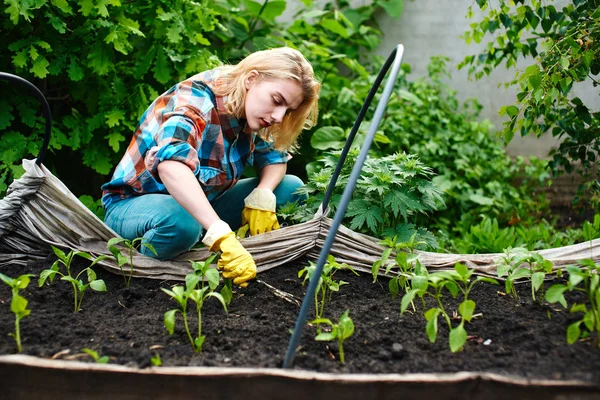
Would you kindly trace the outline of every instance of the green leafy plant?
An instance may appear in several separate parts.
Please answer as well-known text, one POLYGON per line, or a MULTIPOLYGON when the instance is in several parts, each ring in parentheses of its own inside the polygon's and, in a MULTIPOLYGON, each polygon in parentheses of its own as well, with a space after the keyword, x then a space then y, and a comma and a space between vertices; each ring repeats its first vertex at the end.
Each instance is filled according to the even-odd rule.
MULTIPOLYGON (((506 86, 516 86, 518 90, 514 104, 501 107, 499 113, 508 117, 502 133, 508 143, 518 131, 523 135, 533 133, 538 137, 547 132, 561 139, 557 149, 552 152, 553 158, 548 164, 554 175, 578 170, 585 180, 579 189, 579 195, 589 192, 595 193, 596 210, 600 185, 595 174, 600 144, 599 136, 600 122, 598 111, 585 104, 583 99, 573 95, 573 87, 578 84, 598 85, 597 76, 600 72, 600 31, 598 27, 600 9, 596 0, 578 0, 564 3, 563 9, 557 9, 554 1, 501 1, 477 0, 477 4, 482 12, 480 21, 472 23, 464 37, 466 41, 480 43, 486 35, 494 35, 480 54, 467 56, 458 67, 468 67, 470 75, 480 79, 505 62, 507 68, 515 67, 521 58, 529 65, 524 68, 520 68, 514 80, 508 82, 506 86)), ((474 14, 470 5, 468 15, 472 18, 474 14)))
POLYGON ((96 363, 103 364, 107 364, 109 361, 109 356, 100 356, 100 354, 96 351, 92 349, 87 348, 83 348, 82 351, 83 352, 89 355, 93 358, 96 363))
POLYGON ((551 273, 553 268, 552 262, 543 258, 539 253, 531 252, 523 248, 505 249, 505 255, 499 259, 496 264, 497 274, 499 278, 505 277, 505 286, 506 292, 511 294, 516 300, 518 296, 514 285, 517 280, 524 278, 528 278, 530 282, 532 300, 536 300, 536 292, 540 292, 537 299, 541 303, 544 296, 544 282, 546 275, 551 273), (528 267, 521 267, 524 263, 528 267))
MULTIPOLYGON (((419 238, 431 245, 435 245, 435 238, 424 229, 418 229, 411 222, 419 214, 423 214, 435 209, 437 204, 443 204, 440 191, 431 182, 432 171, 418 160, 415 156, 402 153, 380 158, 367 158, 363 170, 348 206, 344 221, 351 229, 380 237, 392 237, 397 235, 410 238, 416 231, 419 238)), ((309 196, 306 204, 298 208, 296 219, 307 220, 312 217, 321 203, 339 157, 339 152, 332 152, 320 160, 325 167, 311 175, 308 183, 297 192, 309 196)), ((351 151, 338 179, 331 201, 331 208, 335 209, 348 180, 353 165, 358 153, 356 149, 351 151)))
MULTIPOLYGON (((358 276, 358 274, 352 267, 345 263, 338 263, 333 255, 327 255, 327 261, 323 267, 323 269, 314 296, 315 320, 323 319, 325 305, 327 301, 330 301, 333 292, 339 292, 341 286, 348 284, 348 282, 334 280, 334 274, 340 270, 349 270, 358 276)), ((308 266, 298 272, 298 277, 300 278, 304 276, 303 284, 312 278, 316 269, 316 264, 310 261, 308 266)), ((320 331, 319 324, 316 328, 320 331)))
POLYGON ((420 267, 419 260, 419 255, 414 253, 414 250, 425 242, 416 241, 416 234, 415 232, 408 242, 397 242, 397 237, 385 239, 379 243, 387 247, 383 252, 381 258, 375 261, 372 267, 373 282, 377 282, 377 278, 382 266, 385 266, 385 275, 389 276, 393 268, 396 267, 395 272, 388 282, 388 289, 394 299, 401 290, 406 294, 410 289, 410 285, 411 279, 414 275, 414 269, 420 267), (390 255, 394 250, 396 255, 394 260, 389 260, 390 255), (401 251, 406 249, 408 252, 401 251))
POLYGON ((26 289, 30 282, 30 279, 36 275, 24 274, 16 278, 11 278, 1 273, 0 274, 0 279, 12 289, 12 296, 10 308, 12 313, 15 315, 15 332, 8 334, 14 338, 17 345, 18 352, 22 351, 21 335, 20 328, 20 321, 30 314, 31 310, 27 309, 28 301, 24 297, 19 294, 19 290, 26 289))
POLYGON ((411 289, 401 299, 401 311, 403 315, 416 296, 420 297, 425 308, 424 296, 429 296, 436 300, 437 306, 424 311, 424 316, 427 322, 426 327, 427 336, 431 343, 436 342, 438 333, 438 318, 441 314, 449 328, 449 347, 452 352, 459 352, 467 341, 467 333, 465 327, 465 322, 470 322, 475 315, 476 302, 468 298, 474 285, 479 282, 498 283, 495 279, 479 276, 472 280, 473 270, 458 262, 452 271, 439 271, 430 274, 425 268, 416 269, 412 279, 411 289), (444 289, 448 291, 455 299, 459 293, 463 294, 462 301, 458 307, 458 315, 460 315, 460 322, 458 326, 453 327, 450 316, 442 302, 444 289))
POLYGON ((353 322, 349 315, 349 310, 346 310, 340 317, 338 323, 333 323, 330 319, 324 318, 319 318, 310 322, 318 325, 323 324, 330 325, 331 331, 327 332, 321 332, 316 335, 315 340, 320 341, 337 341, 340 361, 343 365, 345 362, 345 357, 343 347, 344 341, 350 337, 354 332, 355 327, 353 322))
POLYGON ((195 352, 201 352, 206 336, 202 334, 202 308, 206 300, 211 297, 217 298, 227 312, 227 308, 225 300, 221 294, 214 291, 219 284, 219 275, 218 271, 210 266, 216 257, 215 253, 203 262, 190 261, 193 269, 193 272, 185 276, 185 287, 177 285, 170 290, 162 287, 162 291, 178 302, 179 308, 167 311, 164 315, 164 324, 170 335, 174 333, 177 312, 182 315, 185 330, 192 347, 195 352), (196 304, 196 310, 198 323, 197 336, 193 338, 190 330, 187 313, 189 300, 196 304))
POLYGON ((157 253, 153 246, 145 241, 145 239, 141 237, 130 240, 118 237, 110 239, 107 243, 107 247, 114 257, 117 263, 125 282, 126 287, 129 289, 133 273, 133 256, 138 246, 145 247, 151 251, 156 255, 157 253), (124 271, 122 266, 126 264, 129 264, 129 272, 128 276, 124 271), (126 253, 124 255, 118 245, 125 247, 126 253))
POLYGON ((98 279, 96 274, 92 267, 97 263, 108 257, 104 255, 94 258, 89 253, 71 250, 68 254, 53 245, 52 250, 58 258, 52 265, 50 269, 46 269, 41 272, 38 281, 39 288, 43 286, 48 279, 51 284, 57 274, 63 281, 67 281, 72 285, 74 298, 74 312, 80 312, 84 295, 87 289, 90 288, 95 291, 103 292, 107 290, 105 283, 102 279, 98 279), (72 264, 74 256, 78 256, 93 262, 73 277, 72 264), (80 277, 85 274, 87 279, 87 283, 80 277), (64 268, 64 272, 61 272, 61 264, 64 268))
POLYGON ((590 259, 579 261, 583 267, 575 266, 566 266, 565 268, 568 274, 568 280, 566 285, 562 284, 555 284, 549 287, 545 296, 546 301, 553 303, 560 303, 563 307, 568 308, 567 302, 564 296, 565 291, 575 291, 583 293, 585 296, 583 302, 573 303, 570 309, 570 313, 583 313, 582 317, 568 326, 566 334, 567 343, 572 344, 578 341, 582 337, 586 337, 596 331, 595 346, 600 348, 600 264, 595 263, 590 259))

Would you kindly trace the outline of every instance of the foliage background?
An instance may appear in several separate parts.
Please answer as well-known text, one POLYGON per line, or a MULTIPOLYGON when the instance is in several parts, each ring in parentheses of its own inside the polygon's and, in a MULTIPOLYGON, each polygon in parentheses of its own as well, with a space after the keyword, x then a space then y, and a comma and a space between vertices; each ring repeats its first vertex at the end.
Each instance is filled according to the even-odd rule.
MULTIPOLYGON (((344 0, 316 2, 303 0, 304 8, 288 23, 277 22, 287 5, 286 0, 198 0, 128 2, 117 0, 4 0, 4 9, 0 14, 4 56, 0 60, 0 70, 20 75, 36 84, 49 99, 54 119, 50 153, 43 162, 78 195, 86 195, 82 200, 98 213, 99 188, 121 156, 143 111, 157 95, 194 73, 225 63, 234 63, 254 50, 285 45, 298 48, 312 63, 322 83, 319 126, 303 135, 300 151, 291 161, 289 170, 316 186, 323 177, 311 174, 329 161, 331 152, 341 148, 383 60, 371 55, 383 38, 375 17, 382 12, 396 18, 402 12, 403 0, 374 0, 371 5, 354 7, 344 0)), ((400 213, 403 226, 430 228, 424 231, 428 244, 435 243, 428 232, 436 232, 448 249, 472 225, 485 222, 481 215, 496 219, 499 225, 491 231, 498 233, 511 223, 534 224, 542 218, 547 205, 540 193, 549 176, 540 160, 512 160, 506 156, 502 143, 493 134, 493 126, 479 118, 480 104, 475 100, 460 103, 454 91, 443 83, 449 74, 444 57, 432 58, 427 77, 412 79, 409 65, 404 65, 371 154, 375 159, 396 154, 416 154, 433 185, 445 194, 444 201, 413 206, 429 212, 400 213)), ((21 175, 20 159, 38 154, 44 127, 35 99, 0 81, 6 96, 0 99, 0 193, 14 177, 21 175)), ((359 224, 373 214, 370 207, 353 207, 346 223, 365 232, 378 235, 398 226, 397 212, 389 218, 383 213, 380 224, 359 224)), ((363 180, 362 194, 372 192, 368 180, 363 180)), ((367 132, 370 113, 359 133, 367 132)), ((301 218, 295 210, 289 209, 287 214, 301 218)), ((399 190, 415 190, 409 185, 399 190)), ((310 193, 318 199, 317 189, 310 193)))

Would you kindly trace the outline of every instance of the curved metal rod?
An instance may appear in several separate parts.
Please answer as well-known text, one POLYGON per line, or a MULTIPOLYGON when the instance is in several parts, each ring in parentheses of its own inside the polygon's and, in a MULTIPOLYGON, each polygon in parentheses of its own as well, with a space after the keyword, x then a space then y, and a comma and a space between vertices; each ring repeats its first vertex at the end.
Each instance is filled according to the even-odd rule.
POLYGON ((0 80, 5 80, 10 82, 14 82, 20 85, 27 87, 38 99, 42 105, 42 111, 46 120, 45 129, 45 137, 41 148, 36 160, 36 164, 39 166, 42 162, 48 148, 51 135, 52 116, 48 102, 43 94, 35 85, 21 77, 8 73, 0 72, 0 80))
MULTIPOLYGON (((381 98, 376 109, 371 125, 354 166, 339 204, 329 232, 322 249, 314 272, 312 276, 299 313, 292 336, 290 340, 282 368, 291 368, 306 320, 327 256, 332 245, 350 200, 369 150, 382 119, 394 86, 398 73, 399 73, 405 47, 399 44, 390 55, 382 69, 371 91, 373 94, 392 65, 390 76, 387 81, 381 98)), ((364 117, 365 106, 358 118, 364 117)), ((372 101, 371 92, 367 101, 372 101)), ((335 186, 334 181, 329 187, 335 186)), ((356 131, 358 125, 355 123, 356 131)))
POLYGON ((325 213, 334 190, 339 176, 355 137, 369 107, 389 68, 394 59, 391 55, 381 69, 368 94, 362 106, 346 141, 339 160, 337 164, 322 202, 321 207, 322 212, 325 213))

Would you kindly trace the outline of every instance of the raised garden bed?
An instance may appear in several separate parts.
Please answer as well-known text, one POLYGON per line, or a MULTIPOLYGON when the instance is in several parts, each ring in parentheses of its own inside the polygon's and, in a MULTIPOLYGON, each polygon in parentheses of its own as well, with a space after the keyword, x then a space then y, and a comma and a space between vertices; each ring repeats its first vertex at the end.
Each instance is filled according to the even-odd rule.
MULTIPOLYGON (((457 373, 465 371, 479 374, 478 379, 490 373, 499 379, 548 380, 590 390, 593 395, 600 396, 600 358, 591 341, 582 341, 572 345, 566 344, 565 331, 573 317, 559 305, 542 305, 532 302, 528 285, 519 286, 520 297, 518 301, 501 293, 504 287, 482 283, 473 290, 471 297, 477 304, 476 313, 483 314, 465 327, 470 337, 462 352, 454 354, 449 351, 447 331, 441 322, 438 343, 430 343, 425 333, 425 321, 420 315, 400 314, 399 298, 391 299, 385 278, 373 284, 370 276, 339 271, 335 278, 350 282, 326 304, 325 316, 335 319, 348 308, 356 328, 354 335, 345 342, 346 364, 339 363, 337 345, 314 341, 315 327, 306 327, 293 369, 327 373, 358 374, 376 374, 457 373)), ((46 359, 62 359, 93 362, 92 358, 80 350, 87 347, 110 358, 110 364, 120 364, 135 370, 151 367, 151 358, 159 353, 163 368, 178 366, 273 368, 281 367, 299 307, 275 295, 265 284, 254 282, 246 289, 237 289, 226 314, 215 299, 208 300, 203 313, 203 328, 206 338, 202 353, 194 353, 178 318, 175 334, 170 337, 163 325, 163 314, 176 305, 160 288, 169 288, 174 282, 134 278, 131 288, 125 288, 123 277, 99 270, 97 275, 106 281, 108 293, 87 292, 81 312, 74 314, 71 286, 58 280, 51 285, 38 289, 36 280, 21 294, 29 300, 30 315, 21 321, 24 354, 46 359)), ((293 295, 300 302, 305 291, 296 273, 307 264, 303 260, 260 273, 259 280, 293 295)), ((10 310, 10 289, 3 284, 0 288, 0 354, 16 354, 15 341, 7 335, 13 330, 14 317, 10 310)), ((6 267, 0 272, 13 277, 25 273, 38 274, 51 263, 50 259, 43 263, 6 267)), ((447 296, 448 309, 455 309, 457 303, 447 296)))

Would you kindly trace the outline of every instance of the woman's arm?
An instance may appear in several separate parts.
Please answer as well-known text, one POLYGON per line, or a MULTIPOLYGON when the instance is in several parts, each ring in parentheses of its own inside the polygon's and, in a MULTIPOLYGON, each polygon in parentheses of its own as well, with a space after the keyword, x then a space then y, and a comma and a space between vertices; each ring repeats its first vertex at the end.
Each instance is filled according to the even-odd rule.
POLYGON ((287 163, 281 163, 279 164, 272 164, 264 166, 260 171, 260 182, 257 188, 262 189, 268 189, 274 191, 279 184, 282 180, 286 173, 287 169, 287 163))
POLYGON ((171 160, 166 160, 159 163, 157 168, 160 178, 171 196, 203 226, 206 231, 213 223, 219 221, 219 217, 208 200, 198 181, 189 167, 182 162, 171 160))

